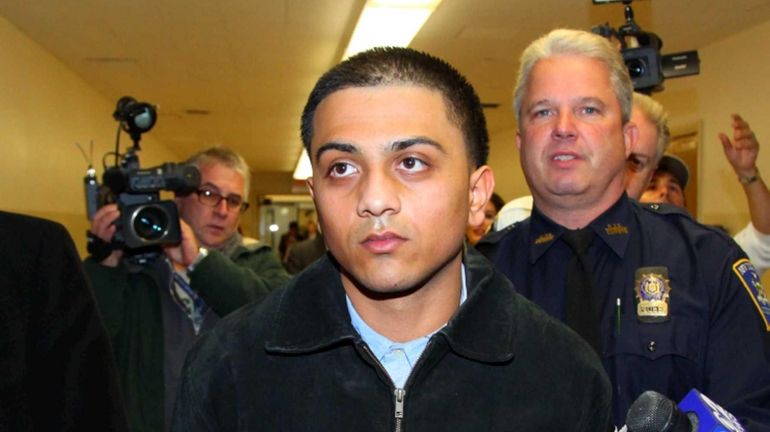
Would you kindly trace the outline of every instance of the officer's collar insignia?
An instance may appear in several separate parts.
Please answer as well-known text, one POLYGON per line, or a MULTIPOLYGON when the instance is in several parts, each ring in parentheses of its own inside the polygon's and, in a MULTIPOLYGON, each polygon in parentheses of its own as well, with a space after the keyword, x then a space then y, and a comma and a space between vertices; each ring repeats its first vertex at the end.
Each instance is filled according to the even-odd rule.
POLYGON ((770 302, 767 297, 755 268, 749 260, 744 258, 735 262, 732 267, 744 287, 747 291, 758 310, 764 322, 767 331, 770 331, 770 302))
POLYGON ((548 232, 550 233, 544 233, 534 240, 534 244, 537 245, 546 243, 554 240, 554 236, 553 233, 548 232))
POLYGON ((669 303, 671 287, 669 283, 667 267, 641 267, 636 270, 635 285, 634 287, 636 294, 637 317, 639 321, 647 323, 655 323, 669 321, 669 303))
POLYGON ((609 235, 613 235, 628 234, 628 227, 622 224, 618 223, 614 223, 612 224, 608 224, 605 228, 605 232, 609 235))

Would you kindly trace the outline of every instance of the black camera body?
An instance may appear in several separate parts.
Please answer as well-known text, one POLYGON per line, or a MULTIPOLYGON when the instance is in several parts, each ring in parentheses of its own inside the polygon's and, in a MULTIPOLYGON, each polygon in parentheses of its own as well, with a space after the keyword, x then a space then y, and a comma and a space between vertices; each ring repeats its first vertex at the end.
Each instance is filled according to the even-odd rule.
POLYGON ((154 126, 156 114, 153 106, 124 96, 118 102, 114 118, 120 122, 119 128, 129 133, 135 144, 123 155, 118 155, 119 141, 116 145, 116 164, 104 171, 101 185, 97 180, 94 169, 90 166, 84 179, 87 217, 91 220, 95 212, 107 203, 116 203, 121 215, 115 222, 116 232, 111 242, 105 242, 89 233, 88 251, 99 261, 104 260, 114 249, 123 249, 127 257, 132 263, 143 264, 160 255, 162 246, 175 245, 181 243, 181 230, 177 205, 171 200, 161 200, 160 191, 170 191, 183 196, 196 191, 200 183, 200 172, 194 165, 167 163, 151 168, 140 169, 138 156, 140 135, 154 126))
POLYGON ((615 38, 620 44, 620 50, 633 84, 634 90, 646 94, 663 90, 663 83, 665 79, 698 74, 700 62, 697 51, 689 51, 665 55, 661 55, 662 41, 655 33, 643 31, 634 20, 633 10, 630 5, 633 0, 593 0, 593 4, 602 4, 622 2, 625 6, 625 23, 616 30, 606 24, 592 28, 593 32, 607 38, 615 38))
POLYGON ((183 164, 165 163, 156 167, 145 169, 138 169, 138 160, 133 152, 128 154, 121 167, 113 167, 104 172, 103 183, 104 190, 95 196, 87 197, 87 201, 98 200, 97 208, 109 202, 116 202, 121 215, 116 223, 117 229, 112 243, 125 249, 142 249, 152 246, 176 245, 182 240, 177 207, 172 200, 160 200, 160 191, 172 191, 179 195, 184 195, 194 192, 200 184, 200 173, 196 167, 183 164))

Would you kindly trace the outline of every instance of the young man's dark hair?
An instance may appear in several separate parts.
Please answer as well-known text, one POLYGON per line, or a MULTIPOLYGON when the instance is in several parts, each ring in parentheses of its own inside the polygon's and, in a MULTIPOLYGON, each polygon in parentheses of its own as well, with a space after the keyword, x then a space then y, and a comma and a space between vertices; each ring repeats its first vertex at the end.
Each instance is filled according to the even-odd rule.
POLYGON ((309 153, 313 132, 313 124, 316 108, 330 94, 346 88, 357 87, 371 87, 379 85, 408 84, 436 90, 443 96, 450 118, 463 133, 471 159, 476 167, 486 164, 489 151, 489 141, 484 114, 479 98, 470 84, 456 69, 444 61, 428 54, 407 48, 389 47, 382 47, 360 53, 335 66, 321 77, 310 94, 301 119, 301 134, 304 147, 309 153))

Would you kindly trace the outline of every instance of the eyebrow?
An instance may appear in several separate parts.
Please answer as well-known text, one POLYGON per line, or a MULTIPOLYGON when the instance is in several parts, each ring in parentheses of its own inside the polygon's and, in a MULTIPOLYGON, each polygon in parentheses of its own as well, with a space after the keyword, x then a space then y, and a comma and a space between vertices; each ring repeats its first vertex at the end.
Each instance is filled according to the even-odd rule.
MULTIPOLYGON (((210 182, 207 182, 200 185, 199 188, 202 188, 207 187, 215 190, 213 191, 221 196, 222 192, 220 188, 214 184, 210 182)), ((239 194, 235 193, 232 193, 225 196, 225 198, 230 197, 236 197, 241 198, 243 197, 239 194)))
MULTIPOLYGON (((443 153, 446 153, 444 147, 438 142, 432 139, 421 136, 396 140, 390 144, 390 151, 395 152, 404 150, 415 145, 429 145, 437 149, 443 153)), ((355 146, 350 144, 335 142, 330 142, 321 146, 316 152, 315 156, 316 164, 320 161, 321 156, 325 152, 334 150, 346 153, 355 154, 359 154, 360 150, 355 146)))
POLYGON ((330 142, 321 146, 317 151, 315 155, 315 159, 316 163, 320 163, 320 158, 324 152, 335 150, 346 153, 357 154, 361 152, 354 146, 350 144, 341 143, 335 142, 330 142))

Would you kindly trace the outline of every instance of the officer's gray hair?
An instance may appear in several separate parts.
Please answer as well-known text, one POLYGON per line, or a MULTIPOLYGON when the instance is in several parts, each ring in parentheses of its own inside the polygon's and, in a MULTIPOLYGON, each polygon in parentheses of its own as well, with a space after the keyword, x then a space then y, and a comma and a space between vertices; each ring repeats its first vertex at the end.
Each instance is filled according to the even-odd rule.
POLYGON ((605 38, 586 31, 567 29, 556 29, 532 42, 521 55, 516 87, 514 93, 514 108, 517 122, 520 126, 520 112, 532 69, 538 61, 559 55, 578 55, 598 60, 607 66, 610 81, 621 108, 621 117, 623 125, 630 119, 632 104, 633 86, 625 64, 619 51, 605 38))

